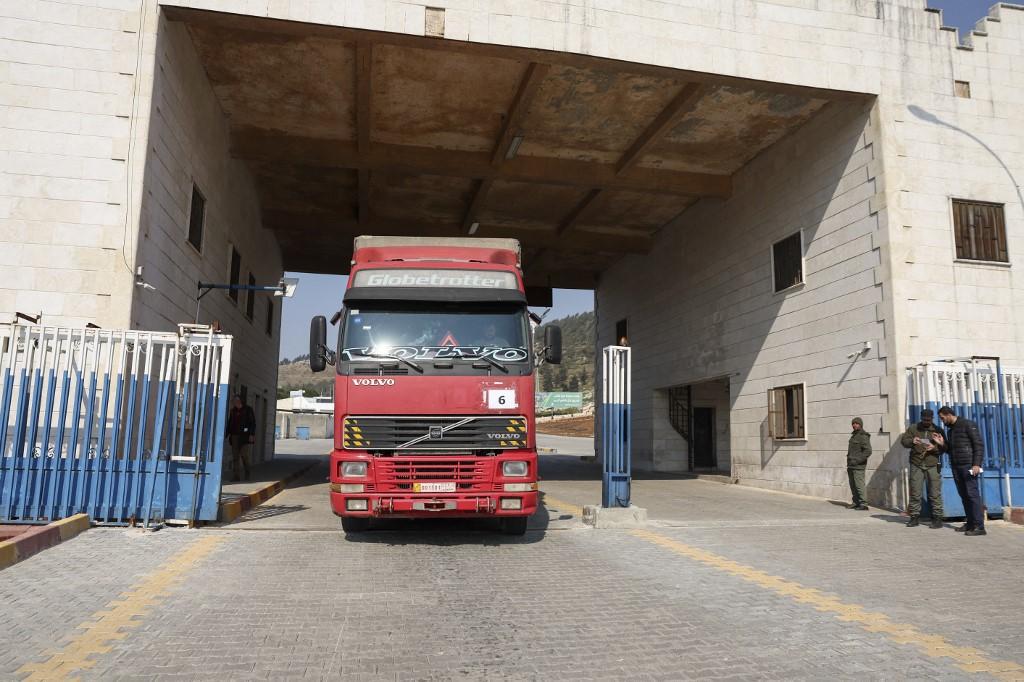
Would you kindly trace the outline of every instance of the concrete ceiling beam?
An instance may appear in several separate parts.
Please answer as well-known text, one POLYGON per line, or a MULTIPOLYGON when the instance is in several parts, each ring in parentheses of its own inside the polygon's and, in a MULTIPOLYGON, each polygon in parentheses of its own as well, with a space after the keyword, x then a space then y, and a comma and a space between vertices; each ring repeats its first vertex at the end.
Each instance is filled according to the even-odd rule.
MULTIPOLYGON (((438 222, 386 220, 375 216, 367 225, 351 219, 324 213, 304 213, 266 209, 263 212, 263 226, 276 232, 283 243, 308 243, 313 239, 335 243, 339 240, 349 240, 361 234, 388 234, 418 236, 451 237, 460 235, 459 225, 452 223, 438 222)), ((499 225, 482 225, 481 230, 493 237, 515 238, 533 248, 558 251, 619 254, 645 254, 651 250, 652 238, 646 235, 622 235, 593 232, 580 229, 574 231, 572 239, 562 239, 555 231, 515 228, 499 225)))
POLYGON ((729 198, 732 190, 732 176, 635 167, 618 174, 615 165, 559 158, 518 156, 496 167, 491 165, 491 153, 453 150, 443 150, 407 145, 373 144, 367 154, 360 154, 356 144, 349 141, 286 135, 269 131, 249 129, 232 133, 231 152, 234 157, 244 160, 356 170, 363 168, 381 171, 572 186, 590 189, 623 190, 697 197, 729 198))

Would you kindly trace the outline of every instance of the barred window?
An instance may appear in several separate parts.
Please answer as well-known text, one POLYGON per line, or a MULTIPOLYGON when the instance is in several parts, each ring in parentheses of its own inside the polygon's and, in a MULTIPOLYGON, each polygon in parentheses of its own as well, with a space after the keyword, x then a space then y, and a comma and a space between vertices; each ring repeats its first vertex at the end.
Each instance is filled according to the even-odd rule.
POLYGON ((954 230, 956 247, 956 255, 957 259, 1001 262, 1008 262, 1007 239, 1003 204, 968 201, 953 199, 954 230))
POLYGON ((773 388, 768 390, 768 420, 770 437, 776 440, 797 439, 806 439, 805 408, 805 391, 804 384, 797 384, 788 386, 773 388))
POLYGON ((780 292, 804 282, 803 263, 802 233, 798 232, 772 245, 772 257, 774 281, 774 292, 780 292))

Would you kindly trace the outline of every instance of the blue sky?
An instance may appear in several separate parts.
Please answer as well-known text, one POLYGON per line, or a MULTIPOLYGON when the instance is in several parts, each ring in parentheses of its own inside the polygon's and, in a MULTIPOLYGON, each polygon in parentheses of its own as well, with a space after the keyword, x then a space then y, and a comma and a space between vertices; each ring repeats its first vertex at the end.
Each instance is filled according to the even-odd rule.
MULTIPOLYGON (((282 323, 280 358, 291 358, 308 353, 309 323, 313 316, 323 314, 329 319, 340 307, 347 280, 345 276, 286 273, 287 277, 299 277, 299 284, 292 299, 284 299, 282 323)), ((550 320, 593 309, 593 292, 588 290, 574 290, 556 289, 554 293, 554 306, 546 319, 550 320)), ((336 342, 337 328, 328 325, 328 343, 332 348, 336 342)), ((544 309, 534 309, 540 315, 544 309)))
POLYGON ((989 7, 996 4, 996 0, 928 0, 928 6, 943 10, 943 23, 948 26, 954 26, 960 29, 961 38, 972 29, 977 21, 988 14, 989 7))
MULTIPOLYGON (((281 357, 291 358, 308 352, 308 330, 310 317, 321 313, 329 317, 340 307, 347 278, 342 276, 289 273, 286 276, 296 276, 301 279, 295 295, 292 299, 285 299, 283 310, 282 325, 281 357)), ((973 27, 976 21, 985 15, 995 0, 929 0, 928 6, 944 10, 944 24, 961 28, 961 36, 973 27)), ((593 309, 593 296, 592 291, 556 289, 554 293, 554 306, 547 319, 555 319, 576 313, 593 309)), ((329 327, 330 345, 335 343, 336 327, 329 327)))

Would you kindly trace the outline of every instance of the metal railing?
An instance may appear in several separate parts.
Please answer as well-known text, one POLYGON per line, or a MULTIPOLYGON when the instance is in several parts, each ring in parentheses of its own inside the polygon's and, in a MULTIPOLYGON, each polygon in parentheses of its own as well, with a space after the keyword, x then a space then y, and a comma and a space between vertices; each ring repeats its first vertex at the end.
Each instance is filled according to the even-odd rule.
POLYGON ((178 333, 39 326, 13 324, 0 327, 0 521, 33 524, 86 512, 98 523, 148 523, 167 519, 210 520, 216 519, 220 489, 232 337, 213 333, 211 328, 182 324, 178 333))

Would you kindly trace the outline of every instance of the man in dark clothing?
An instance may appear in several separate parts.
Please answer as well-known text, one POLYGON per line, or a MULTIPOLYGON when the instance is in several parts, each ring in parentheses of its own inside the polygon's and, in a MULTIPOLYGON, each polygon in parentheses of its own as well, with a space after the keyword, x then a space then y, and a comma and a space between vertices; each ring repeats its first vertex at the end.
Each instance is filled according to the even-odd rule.
POLYGON ((907 527, 918 527, 923 489, 926 481, 928 486, 928 497, 932 510, 931 528, 942 528, 943 511, 940 468, 941 464, 941 456, 944 440, 941 431, 933 422, 934 412, 930 409, 923 409, 921 415, 921 420, 916 424, 911 426, 901 437, 901 445, 910 449, 909 464, 910 491, 909 510, 910 518, 907 527))
POLYGON ((979 483, 984 455, 984 444, 977 424, 972 420, 957 416, 949 406, 943 406, 939 411, 940 418, 947 428, 947 435, 944 450, 949 453, 953 477, 965 511, 966 523, 955 530, 970 536, 987 535, 984 525, 985 514, 980 494, 979 483))
POLYGON ((236 394, 233 399, 232 408, 229 412, 227 426, 227 434, 232 451, 232 468, 233 480, 240 480, 239 469, 243 468, 245 481, 250 478, 250 460, 249 451, 255 435, 255 417, 252 408, 242 401, 242 397, 236 394))
POLYGON ((850 509, 861 510, 868 510, 865 493, 865 474, 867 461, 871 454, 870 436, 863 428, 863 422, 860 417, 856 417, 851 421, 852 431, 848 444, 847 465, 849 481, 853 503, 850 509))

